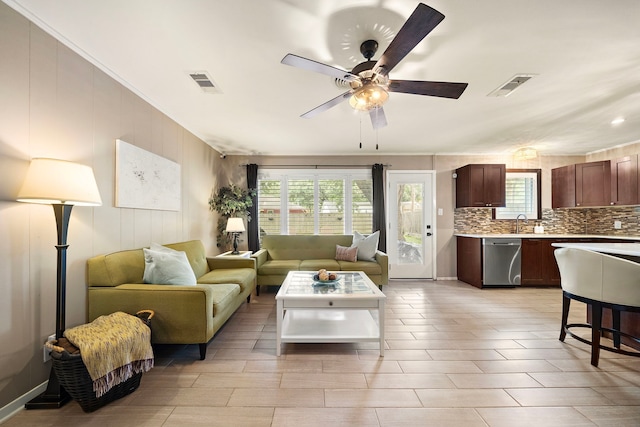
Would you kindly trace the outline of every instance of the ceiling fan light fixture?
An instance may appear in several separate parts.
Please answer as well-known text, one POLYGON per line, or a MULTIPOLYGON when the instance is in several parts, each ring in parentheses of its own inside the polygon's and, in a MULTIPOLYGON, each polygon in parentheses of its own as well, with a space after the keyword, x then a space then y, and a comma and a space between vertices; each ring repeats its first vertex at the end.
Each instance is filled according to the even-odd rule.
POLYGON ((352 108, 361 111, 369 111, 375 108, 379 108, 388 100, 389 96, 388 92, 382 86, 376 85, 365 85, 357 90, 350 98, 349 102, 352 108))

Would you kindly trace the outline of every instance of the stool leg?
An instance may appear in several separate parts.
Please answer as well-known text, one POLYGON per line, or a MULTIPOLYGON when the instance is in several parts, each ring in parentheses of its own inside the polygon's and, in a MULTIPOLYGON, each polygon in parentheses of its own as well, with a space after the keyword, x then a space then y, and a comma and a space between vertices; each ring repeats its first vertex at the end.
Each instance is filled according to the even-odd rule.
POLYGON ((612 327, 614 331, 613 336, 614 347, 619 349, 621 344, 621 340, 619 331, 621 326, 621 315, 619 310, 612 309, 612 320, 613 324, 612 327))
POLYGON ((597 367, 599 362, 600 342, 602 322, 602 308, 601 304, 597 303, 592 303, 592 335, 591 364, 597 367))
POLYGON ((561 329, 559 339, 560 341, 564 341, 566 337, 566 329, 568 317, 570 306, 570 299, 563 291, 563 305, 562 310, 561 329))

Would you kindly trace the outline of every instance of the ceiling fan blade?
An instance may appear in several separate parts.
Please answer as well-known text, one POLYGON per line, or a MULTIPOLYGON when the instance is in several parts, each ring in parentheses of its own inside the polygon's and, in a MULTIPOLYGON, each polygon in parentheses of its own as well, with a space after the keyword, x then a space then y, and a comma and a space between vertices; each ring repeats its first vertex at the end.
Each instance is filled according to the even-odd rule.
POLYGON ((370 116, 373 128, 375 130, 385 127, 387 124, 386 116, 382 107, 377 107, 379 108, 374 108, 369 111, 370 116))
POLYGON ((305 113, 300 116, 306 118, 311 118, 322 112, 323 112, 337 105, 347 99, 352 95, 353 91, 350 90, 324 103, 305 113))
POLYGON ((288 65, 319 73, 347 81, 352 81, 360 78, 348 71, 347 71, 325 64, 293 54, 287 54, 281 61, 282 64, 288 65))
POLYGON ((437 82, 431 81, 393 80, 389 82, 388 90, 392 92, 412 94, 432 96, 456 99, 460 97, 467 87, 468 83, 437 82))
POLYGON ((377 62, 374 68, 380 74, 387 75, 416 45, 444 19, 444 15, 438 11, 420 2, 414 11, 398 32, 395 37, 377 62))

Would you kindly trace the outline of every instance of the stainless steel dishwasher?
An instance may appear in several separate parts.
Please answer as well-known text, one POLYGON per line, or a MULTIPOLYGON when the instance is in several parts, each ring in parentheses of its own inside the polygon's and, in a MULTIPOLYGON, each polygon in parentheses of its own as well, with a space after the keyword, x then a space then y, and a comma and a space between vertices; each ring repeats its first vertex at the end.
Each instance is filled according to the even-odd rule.
POLYGON ((517 238, 483 238, 483 287, 498 286, 519 286, 521 275, 521 239, 517 238))

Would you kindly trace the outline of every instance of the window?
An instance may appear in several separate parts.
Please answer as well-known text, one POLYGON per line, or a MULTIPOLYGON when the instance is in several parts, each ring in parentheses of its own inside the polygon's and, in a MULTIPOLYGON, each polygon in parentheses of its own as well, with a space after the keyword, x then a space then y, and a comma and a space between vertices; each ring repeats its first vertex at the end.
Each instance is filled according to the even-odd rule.
POLYGON ((541 219, 541 202, 540 181, 541 173, 540 169, 507 169, 506 174, 506 206, 501 208, 496 208, 494 212, 494 219, 515 219, 520 214, 525 214, 528 219, 541 219))
POLYGON ((259 182, 258 189, 258 216, 260 235, 265 234, 280 234, 280 216, 281 200, 280 196, 281 190, 280 180, 269 179, 265 179, 259 182))
POLYGON ((261 234, 297 234, 301 235, 318 234, 349 234, 355 231, 365 234, 372 233, 373 197, 371 172, 362 170, 297 170, 264 169, 259 172, 258 181, 258 223, 261 234))

